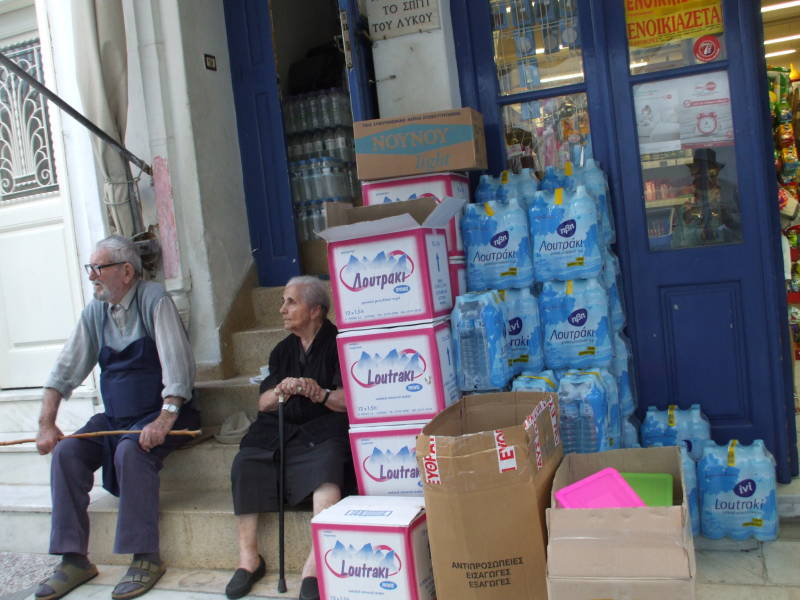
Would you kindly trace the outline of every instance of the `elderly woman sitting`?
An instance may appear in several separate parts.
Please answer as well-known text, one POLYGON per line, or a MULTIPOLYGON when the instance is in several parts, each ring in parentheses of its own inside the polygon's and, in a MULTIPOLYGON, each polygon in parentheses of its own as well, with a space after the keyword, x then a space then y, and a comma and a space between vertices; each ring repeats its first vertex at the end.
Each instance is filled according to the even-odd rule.
MULTIPOLYGON (((354 479, 348 441, 348 424, 336 346, 337 329, 327 318, 329 299, 324 283, 314 277, 295 277, 288 282, 284 291, 280 312, 289 335, 276 346, 269 356, 269 376, 261 383, 257 417, 240 444, 240 450, 233 462, 231 475, 234 511, 238 518, 240 556, 239 566, 225 590, 228 598, 240 598, 249 592, 253 584, 265 575, 265 563, 257 550, 257 513, 278 511, 280 501, 277 492, 278 465, 277 461, 278 441, 277 403, 279 395, 288 398, 285 405, 286 475, 285 496, 289 505, 295 505, 312 496, 314 515, 341 499, 343 489, 349 489, 354 479)), ((319 598, 313 550, 303 567, 300 600, 319 598)))

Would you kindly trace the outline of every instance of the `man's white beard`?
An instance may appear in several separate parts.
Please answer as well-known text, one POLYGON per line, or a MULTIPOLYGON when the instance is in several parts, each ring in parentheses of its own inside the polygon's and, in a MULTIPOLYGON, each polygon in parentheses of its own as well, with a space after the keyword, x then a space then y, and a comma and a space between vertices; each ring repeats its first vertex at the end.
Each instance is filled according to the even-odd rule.
POLYGON ((111 294, 109 290, 106 286, 101 284, 100 287, 95 286, 94 293, 94 297, 99 301, 103 302, 107 302, 110 300, 111 294))

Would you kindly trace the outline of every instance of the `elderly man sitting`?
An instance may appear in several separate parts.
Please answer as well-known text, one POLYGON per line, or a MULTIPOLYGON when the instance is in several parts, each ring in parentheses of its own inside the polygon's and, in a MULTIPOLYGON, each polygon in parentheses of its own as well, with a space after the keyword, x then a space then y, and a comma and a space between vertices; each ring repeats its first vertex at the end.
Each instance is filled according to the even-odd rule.
POLYGON ((87 511, 96 469, 103 467, 103 487, 120 498, 114 552, 133 554, 133 562, 111 595, 116 600, 134 598, 149 590, 165 571, 159 556, 159 473, 164 458, 189 438, 168 435, 170 430, 199 427, 199 413, 185 403, 190 402, 196 365, 176 307, 161 284, 141 280, 142 264, 134 243, 122 237, 112 236, 100 241, 85 268, 94 287, 94 299, 86 306, 75 329, 62 350, 45 385, 36 446, 41 454, 53 453, 51 466, 52 518, 50 553, 64 557, 53 575, 41 583, 34 595, 39 600, 55 600, 99 573, 88 559, 89 519, 87 511), (142 430, 141 434, 66 440, 55 422, 60 404, 100 363, 100 386, 105 412, 94 415, 79 432, 110 430, 142 430))
MULTIPOLYGON (((326 318, 329 305, 327 290, 321 281, 312 277, 294 277, 286 284, 280 310, 288 336, 275 347, 269 358, 269 375, 261 384, 257 418, 240 444, 240 450, 233 462, 231 475, 234 511, 238 518, 240 564, 225 590, 228 598, 239 598, 247 594, 255 582, 265 575, 265 562, 258 552, 257 537, 258 513, 278 511, 277 477, 278 425, 277 412, 278 396, 287 398, 285 409, 285 430, 286 500, 293 506, 312 496, 314 515, 341 499, 343 489, 351 489, 354 479, 348 441, 348 423, 336 345, 337 328, 326 318)), ((303 567, 300 600, 319 599, 313 550, 303 567)))

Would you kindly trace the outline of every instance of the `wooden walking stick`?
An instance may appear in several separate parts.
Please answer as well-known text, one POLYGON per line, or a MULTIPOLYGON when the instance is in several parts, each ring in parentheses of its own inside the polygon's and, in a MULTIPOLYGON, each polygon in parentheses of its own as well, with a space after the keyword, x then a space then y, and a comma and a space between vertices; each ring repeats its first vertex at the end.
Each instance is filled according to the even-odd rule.
POLYGON ((285 446, 284 415, 284 411, 285 399, 283 395, 278 395, 278 403, 279 457, 278 497, 279 509, 278 533, 279 543, 279 576, 277 588, 279 593, 285 593, 287 589, 285 578, 285 551, 284 528, 284 497, 285 475, 285 460, 284 456, 285 446))
MULTIPOLYGON (((114 435, 139 434, 144 430, 110 430, 108 431, 100 431, 74 434, 62 436, 60 439, 79 438, 90 438, 114 435)), ((172 430, 166 435, 178 435, 195 437, 201 434, 203 430, 172 430)), ((19 444, 36 442, 36 438, 24 439, 0 442, 0 446, 6 446, 19 444)))

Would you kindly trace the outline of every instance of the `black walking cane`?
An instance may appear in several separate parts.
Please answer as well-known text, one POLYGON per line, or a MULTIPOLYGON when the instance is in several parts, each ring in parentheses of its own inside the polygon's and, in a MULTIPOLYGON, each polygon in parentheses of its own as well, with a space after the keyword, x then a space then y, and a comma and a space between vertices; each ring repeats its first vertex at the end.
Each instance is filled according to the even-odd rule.
POLYGON ((285 476, 285 459, 284 455, 285 449, 284 410, 285 399, 283 395, 278 395, 278 418, 279 440, 279 477, 278 484, 279 506, 278 524, 279 552, 279 576, 277 588, 279 593, 285 593, 287 589, 285 578, 285 551, 284 528, 284 498, 285 476))

